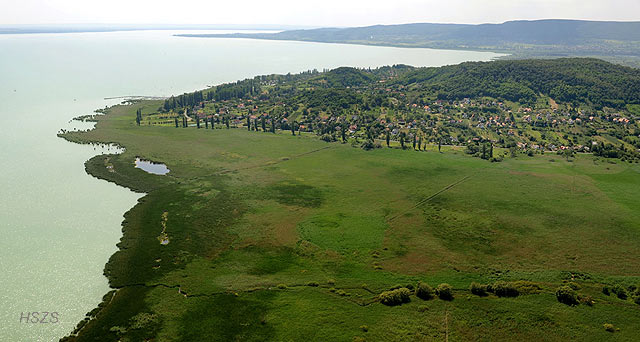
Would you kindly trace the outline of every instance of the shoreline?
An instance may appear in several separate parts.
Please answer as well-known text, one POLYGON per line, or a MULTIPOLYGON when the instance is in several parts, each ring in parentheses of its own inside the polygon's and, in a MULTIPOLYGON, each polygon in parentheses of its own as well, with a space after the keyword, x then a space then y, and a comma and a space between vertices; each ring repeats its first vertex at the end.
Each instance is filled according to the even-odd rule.
POLYGON ((84 131, 68 131, 56 134, 59 137, 70 143, 85 145, 101 144, 116 146, 121 150, 120 153, 104 154, 98 154, 90 158, 84 162, 85 173, 90 176, 100 180, 106 181, 120 187, 142 195, 133 206, 122 214, 123 219, 120 225, 121 233, 120 237, 116 245, 116 250, 105 263, 103 269, 103 276, 107 279, 107 283, 110 290, 103 295, 102 299, 97 306, 87 313, 84 319, 77 323, 74 329, 61 338, 60 341, 73 341, 87 324, 94 319, 113 301, 123 287, 114 287, 110 278, 107 273, 107 269, 112 257, 121 250, 120 245, 126 233, 127 225, 127 218, 136 207, 145 200, 147 193, 140 188, 126 184, 114 178, 108 177, 109 169, 103 168, 106 172, 101 173, 96 165, 102 163, 102 160, 107 159, 125 154, 127 150, 126 147, 115 141, 106 141, 87 139, 81 136, 89 132, 97 130, 100 120, 107 116, 114 107, 123 106, 123 104, 117 104, 104 109, 99 109, 100 113, 78 117, 71 120, 82 118, 84 120, 95 122, 94 128, 84 131))

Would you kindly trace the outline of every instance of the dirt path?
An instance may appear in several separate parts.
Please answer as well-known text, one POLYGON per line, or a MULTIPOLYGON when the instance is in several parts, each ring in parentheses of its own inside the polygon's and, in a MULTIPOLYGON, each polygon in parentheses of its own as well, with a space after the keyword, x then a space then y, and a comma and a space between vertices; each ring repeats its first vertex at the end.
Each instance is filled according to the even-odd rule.
POLYGON ((448 185, 435 193, 419 201, 413 206, 406 210, 402 212, 397 214, 387 220, 390 222, 412 210, 418 207, 434 198, 444 192, 450 189, 463 182, 472 176, 468 175, 453 183, 448 185))

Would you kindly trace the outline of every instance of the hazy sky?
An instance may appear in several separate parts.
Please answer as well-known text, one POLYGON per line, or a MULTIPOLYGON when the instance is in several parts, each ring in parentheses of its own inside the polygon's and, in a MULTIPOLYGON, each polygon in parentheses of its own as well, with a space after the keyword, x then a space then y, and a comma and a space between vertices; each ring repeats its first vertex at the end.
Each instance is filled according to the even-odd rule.
POLYGON ((383 0, 172 0, 0 0, 0 24, 98 23, 235 24, 277 24, 319 26, 354 26, 416 22, 477 23, 491 22, 495 23, 516 19, 562 18, 601 20, 631 20, 640 21, 640 0, 383 0))

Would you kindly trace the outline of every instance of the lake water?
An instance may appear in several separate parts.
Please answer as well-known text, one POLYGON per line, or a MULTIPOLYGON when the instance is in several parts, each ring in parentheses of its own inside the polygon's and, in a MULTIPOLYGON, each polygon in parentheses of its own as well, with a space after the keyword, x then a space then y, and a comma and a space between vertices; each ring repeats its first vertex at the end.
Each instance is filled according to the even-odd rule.
POLYGON ((0 35, 0 286, 0 341, 52 341, 66 335, 85 314, 97 305, 108 287, 103 268, 121 235, 122 214, 135 204, 140 195, 84 174, 83 162, 103 150, 99 147, 71 144, 55 136, 60 127, 70 129, 78 122, 69 122, 70 118, 86 114, 116 102, 103 98, 136 95, 163 96, 180 93, 260 74, 296 72, 342 66, 374 67, 399 63, 420 66, 436 66, 472 60, 488 60, 499 55, 493 53, 377 47, 299 42, 182 38, 171 36, 179 31, 13 35, 0 35), (19 320, 30 312, 58 312, 59 323, 26 323, 19 320))

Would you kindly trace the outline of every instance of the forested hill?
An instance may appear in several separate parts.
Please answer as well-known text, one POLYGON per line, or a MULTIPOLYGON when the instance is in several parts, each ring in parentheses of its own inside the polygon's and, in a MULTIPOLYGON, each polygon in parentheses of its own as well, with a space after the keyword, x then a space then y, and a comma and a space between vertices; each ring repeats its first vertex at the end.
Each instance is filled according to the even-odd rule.
POLYGON ((489 62, 473 62, 437 68, 421 68, 408 72, 395 82, 418 86, 442 99, 454 100, 466 97, 478 97, 487 96, 525 103, 535 102, 538 94, 553 98, 557 101, 588 104, 600 108, 604 106, 613 107, 621 107, 629 103, 640 103, 640 70, 613 64, 598 59, 586 58, 563 58, 565 59, 535 60, 508 60, 489 62))
POLYGON ((293 30, 272 34, 267 33, 222 35, 210 34, 186 34, 182 36, 199 37, 229 37, 343 43, 413 47, 468 49, 479 50, 501 51, 513 54, 517 58, 545 56, 602 56, 619 63, 634 66, 640 66, 640 22, 616 22, 565 20, 537 20, 535 21, 510 21, 500 24, 483 24, 477 25, 420 23, 397 25, 381 25, 351 28, 328 28, 305 30, 293 30))
POLYGON ((387 66, 375 69, 360 69, 344 67, 324 72, 311 71, 298 74, 260 76, 242 81, 220 85, 207 90, 173 97, 165 102, 165 110, 192 106, 204 100, 224 101, 234 99, 249 99, 255 96, 277 98, 286 103, 298 101, 302 95, 309 100, 325 102, 331 107, 341 107, 340 101, 333 103, 316 93, 324 89, 340 95, 356 93, 355 101, 364 101, 383 96, 379 89, 386 86, 388 91, 403 91, 417 96, 443 100, 454 101, 470 98, 490 97, 499 100, 517 102, 523 105, 531 105, 543 97, 552 98, 559 103, 564 103, 576 107, 586 107, 599 110, 605 107, 614 108, 624 108, 631 104, 640 104, 640 70, 592 58, 561 58, 557 59, 505 60, 487 62, 467 62, 451 66, 417 68, 404 65, 387 66), (377 90, 364 96, 364 89, 377 90))

